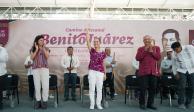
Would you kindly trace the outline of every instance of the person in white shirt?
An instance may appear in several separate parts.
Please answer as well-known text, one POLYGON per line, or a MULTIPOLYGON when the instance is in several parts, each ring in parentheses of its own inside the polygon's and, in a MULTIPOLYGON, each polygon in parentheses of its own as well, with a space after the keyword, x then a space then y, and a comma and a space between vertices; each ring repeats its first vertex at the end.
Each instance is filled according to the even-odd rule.
POLYGON ((114 76, 113 69, 115 66, 116 62, 110 54, 111 54, 111 49, 108 47, 106 47, 105 50, 106 55, 107 55, 105 59, 106 67, 106 79, 104 83, 109 85, 110 90, 110 94, 111 100, 115 100, 114 99, 115 95, 114 97, 115 92, 114 85, 114 76))
POLYGON ((180 46, 182 45, 178 42, 174 42, 171 46, 171 47, 175 53, 174 54, 174 55, 172 63, 173 74, 175 74, 175 78, 177 79, 178 87, 178 100, 179 108, 185 109, 185 105, 187 109, 188 108, 192 107, 191 106, 192 99, 193 95, 194 87, 194 46, 190 45, 180 46), (186 90, 185 90, 187 85, 187 92, 185 92, 186 90))
POLYGON ((167 57, 166 58, 162 60, 161 65, 162 72, 164 75, 169 74, 167 75, 172 75, 172 51, 168 51, 167 53, 167 57))
POLYGON ((31 60, 31 56, 29 56, 31 55, 27 56, 25 61, 24 64, 25 68, 28 70, 27 74, 28 78, 29 92, 29 96, 32 101, 34 97, 34 84, 32 71, 32 67, 33 61, 31 60))
POLYGON ((72 87, 71 92, 71 96, 73 101, 76 101, 76 94, 75 92, 76 86, 77 70, 80 65, 80 61, 79 61, 78 57, 73 54, 73 47, 71 46, 67 48, 67 55, 63 56, 61 62, 62 67, 64 68, 64 95, 65 101, 68 101, 69 99, 69 89, 68 84, 71 84, 72 87))
POLYGON ((0 110, 4 109, 3 108, 3 101, 2 103, 3 97, 3 89, 6 87, 4 87, 6 80, 6 75, 7 71, 6 67, 6 63, 8 60, 8 54, 6 49, 4 48, 2 43, 0 43, 0 110))
MULTIPOLYGON (((171 82, 175 84, 176 83, 174 75, 172 71, 172 51, 170 48, 167 52, 167 57, 163 59, 161 63, 161 67, 162 75, 169 76, 173 77, 172 78, 172 80, 170 80, 174 82, 171 82)), ((168 96, 167 93, 168 95, 168 88, 165 87, 167 86, 162 85, 163 87, 163 93, 162 93, 164 98, 166 98, 167 100, 168 96)), ((172 97, 172 99, 176 99, 175 94, 175 89, 171 88, 170 92, 172 97)), ((162 81, 161 83, 163 83, 162 81)))
POLYGON ((135 70, 135 75, 137 75, 139 68, 139 61, 138 61, 134 58, 132 61, 132 66, 135 70))

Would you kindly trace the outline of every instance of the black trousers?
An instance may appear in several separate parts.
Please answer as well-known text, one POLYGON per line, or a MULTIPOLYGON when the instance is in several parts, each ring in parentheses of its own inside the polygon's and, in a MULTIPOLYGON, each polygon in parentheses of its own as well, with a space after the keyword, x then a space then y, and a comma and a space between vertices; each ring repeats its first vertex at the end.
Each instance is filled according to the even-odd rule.
POLYGON ((141 105, 145 105, 145 100, 146 92, 148 89, 148 95, 147 106, 153 106, 154 102, 155 92, 156 94, 157 82, 157 77, 152 75, 144 75, 146 76, 142 76, 138 77, 139 79, 140 92, 139 103, 141 105))
POLYGON ((28 79, 29 93, 29 97, 32 98, 34 97, 35 90, 34 85, 33 75, 28 75, 28 79))
POLYGON ((191 104, 193 95, 194 87, 194 73, 189 74, 188 72, 184 74, 185 73, 180 73, 179 71, 178 75, 179 73, 180 79, 176 81, 178 81, 178 103, 179 105, 183 104, 187 105, 191 104))
MULTIPOLYGON (((170 91, 171 96, 174 97, 175 93, 176 93, 176 89, 174 88, 172 88, 169 90, 168 89, 166 86, 162 85, 161 85, 163 89, 162 94, 165 98, 166 97, 168 93, 168 91, 170 91)), ((173 73, 163 73, 163 75, 170 76, 172 76, 173 79, 171 80, 174 82, 171 82, 175 85, 176 84, 176 80, 173 73)), ((161 82, 161 84, 162 84, 162 83, 161 82)))
POLYGON ((2 107, 3 94, 3 90, 7 89, 6 88, 6 86, 7 84, 6 85, 7 80, 6 82, 7 77, 6 79, 7 75, 3 75, 1 76, 0 77, 0 104, 2 107))
POLYGON ((106 86, 108 84, 110 91, 110 97, 113 98, 114 98, 115 91, 114 86, 114 74, 113 76, 112 72, 108 73, 106 73, 106 79, 104 83, 105 83, 106 86))

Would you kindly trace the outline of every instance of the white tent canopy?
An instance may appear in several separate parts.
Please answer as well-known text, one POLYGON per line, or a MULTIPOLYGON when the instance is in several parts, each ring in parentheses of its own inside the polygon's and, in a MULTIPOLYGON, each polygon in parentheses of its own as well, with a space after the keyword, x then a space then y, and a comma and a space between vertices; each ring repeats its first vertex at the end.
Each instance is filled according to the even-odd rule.
MULTIPOLYGON (((193 9, 194 7, 194 0, 95 0, 95 7, 105 8, 109 7, 114 8, 123 8, 127 7, 140 8, 170 8, 183 9, 181 8, 188 9, 193 9)), ((57 6, 62 7, 60 6, 67 7, 90 7, 90 4, 91 0, 0 0, 0 7, 11 7, 9 6, 16 7, 38 7, 36 6, 43 7, 55 7, 57 6)))
POLYGON ((91 1, 95 1, 95 7, 102 8, 124 8, 128 7, 139 8, 167 8, 186 9, 193 9, 194 7, 194 0, 0 0, 0 7, 38 7, 36 6, 43 7, 57 7, 55 6, 62 7, 90 7, 91 3, 91 1))
POLYGON ((92 18, 103 19, 162 19, 185 20, 194 20, 194 0, 0 0, 0 19, 18 19, 41 18, 45 18, 49 19, 54 17, 54 19, 58 18, 67 19, 71 18, 78 19, 92 18))

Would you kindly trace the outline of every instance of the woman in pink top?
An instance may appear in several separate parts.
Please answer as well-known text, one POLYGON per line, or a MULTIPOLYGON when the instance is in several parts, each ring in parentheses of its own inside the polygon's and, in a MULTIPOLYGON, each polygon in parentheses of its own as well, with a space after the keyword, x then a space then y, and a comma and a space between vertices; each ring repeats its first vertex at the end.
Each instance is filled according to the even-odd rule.
POLYGON ((48 62, 47 62, 49 55, 49 50, 44 44, 44 37, 43 35, 39 35, 35 38, 31 51, 31 58, 33 61, 32 68, 32 72, 34 81, 35 91, 36 101, 37 101, 34 108, 37 109, 41 108, 46 109, 47 107, 47 103, 49 91, 49 75, 48 62), (41 95, 41 86, 42 88, 42 98, 41 95), (41 97, 43 101, 41 105, 41 97))
POLYGON ((106 72, 105 71, 105 67, 104 60, 106 57, 106 53, 101 51, 100 50, 100 38, 94 38, 94 47, 95 48, 91 47, 90 38, 89 40, 90 36, 87 30, 86 41, 87 39, 87 46, 89 50, 90 54, 89 72, 88 78, 89 80, 89 87, 90 103, 90 109, 94 109, 95 103, 95 87, 96 85, 97 95, 96 104, 98 109, 103 109, 101 105, 102 95, 103 80, 106 72))

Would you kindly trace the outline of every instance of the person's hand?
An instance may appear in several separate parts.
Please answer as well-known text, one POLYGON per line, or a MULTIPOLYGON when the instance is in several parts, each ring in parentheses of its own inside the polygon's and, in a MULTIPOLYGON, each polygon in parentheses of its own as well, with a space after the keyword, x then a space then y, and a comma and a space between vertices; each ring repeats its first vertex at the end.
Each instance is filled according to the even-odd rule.
POLYGON ((111 64, 116 64, 116 61, 112 61, 111 64))
POLYGON ((150 46, 145 46, 145 51, 148 51, 149 47, 150 46))
POLYGON ((32 66, 32 64, 29 60, 28 62, 28 66, 32 66))
POLYGON ((149 47, 149 52, 153 52, 153 46, 151 44, 149 47))
POLYGON ((179 80, 180 79, 180 75, 178 74, 175 75, 176 80, 179 80))
POLYGON ((72 70, 75 68, 73 67, 69 68, 72 70))
POLYGON ((36 42, 34 43, 35 45, 36 50, 40 49, 39 48, 36 42))
POLYGON ((106 74, 104 74, 103 81, 105 81, 107 77, 106 78, 106 74))
POLYGON ((70 73, 71 69, 70 66, 69 68, 68 66, 67 69, 70 73))
POLYGON ((107 69, 108 68, 111 68, 113 66, 110 64, 106 64, 107 69))

